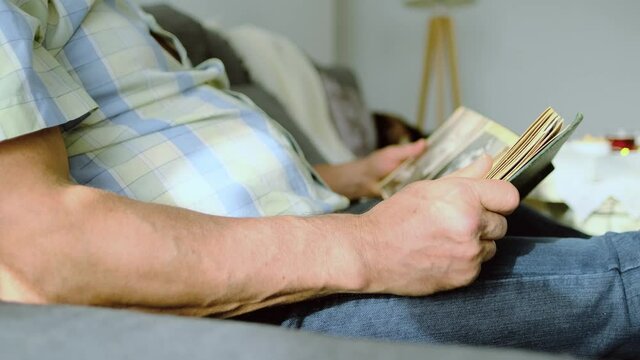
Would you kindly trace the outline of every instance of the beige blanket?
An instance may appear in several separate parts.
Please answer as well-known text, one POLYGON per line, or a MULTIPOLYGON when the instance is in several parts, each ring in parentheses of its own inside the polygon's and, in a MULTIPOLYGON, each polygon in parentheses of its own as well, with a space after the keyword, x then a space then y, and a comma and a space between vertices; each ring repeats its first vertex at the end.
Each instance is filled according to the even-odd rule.
POLYGON ((356 158, 342 141, 330 117, 328 104, 320 76, 308 57, 294 44, 288 39, 255 26, 246 25, 231 29, 227 33, 231 44, 244 60, 247 67, 253 79, 265 88, 281 102, 293 119, 313 143, 322 155, 331 163, 341 163, 350 161, 356 158))

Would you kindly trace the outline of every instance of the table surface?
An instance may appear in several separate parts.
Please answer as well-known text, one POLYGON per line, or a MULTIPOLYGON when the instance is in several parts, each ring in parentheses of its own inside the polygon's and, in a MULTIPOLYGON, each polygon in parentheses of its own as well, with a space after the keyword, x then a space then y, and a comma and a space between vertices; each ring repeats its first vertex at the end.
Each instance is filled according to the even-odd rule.
POLYGON ((543 207, 555 217, 561 216, 560 220, 588 233, 599 234, 608 231, 630 231, 640 229, 640 152, 634 151, 625 156, 618 152, 613 152, 606 143, 574 141, 566 143, 554 160, 555 171, 546 178, 529 196, 528 201, 539 208, 543 207), (564 213, 557 210, 559 204, 566 204, 564 213))

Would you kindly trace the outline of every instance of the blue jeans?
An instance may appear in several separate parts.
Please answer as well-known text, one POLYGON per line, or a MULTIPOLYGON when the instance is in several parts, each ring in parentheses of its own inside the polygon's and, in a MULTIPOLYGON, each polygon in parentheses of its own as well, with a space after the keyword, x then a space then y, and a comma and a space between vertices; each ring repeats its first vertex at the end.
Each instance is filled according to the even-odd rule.
POLYGON ((431 296, 415 298, 392 296, 341 295, 288 306, 281 326, 325 333, 344 337, 381 339, 408 342, 464 344, 522 348, 591 357, 615 356, 625 358, 640 358, 640 232, 621 234, 608 234, 590 239, 550 239, 513 237, 499 240, 497 256, 485 265, 479 279, 469 287, 431 296))

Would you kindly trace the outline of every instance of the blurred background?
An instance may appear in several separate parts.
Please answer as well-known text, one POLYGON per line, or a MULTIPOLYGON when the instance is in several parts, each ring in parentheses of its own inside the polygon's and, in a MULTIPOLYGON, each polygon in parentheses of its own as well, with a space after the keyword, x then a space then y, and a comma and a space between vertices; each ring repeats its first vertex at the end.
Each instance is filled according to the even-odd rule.
MULTIPOLYGON (((623 128, 632 131, 640 130, 640 119, 634 106, 640 99, 640 23, 637 19, 640 14, 640 0, 476 0, 473 4, 454 8, 449 13, 455 23, 462 103, 520 132, 549 104, 568 119, 578 112, 585 113, 585 122, 578 130, 578 135, 590 134, 603 135, 623 128)), ((402 0, 183 0, 171 4, 205 23, 226 27, 249 23, 274 31, 289 38, 319 63, 347 65, 357 73, 368 107, 399 113, 415 124, 428 18, 437 10, 431 8, 419 9, 407 7, 402 0)), ((136 0, 142 4, 151 4, 154 0, 136 0)), ((435 122, 429 119, 428 128, 435 126, 435 122)))

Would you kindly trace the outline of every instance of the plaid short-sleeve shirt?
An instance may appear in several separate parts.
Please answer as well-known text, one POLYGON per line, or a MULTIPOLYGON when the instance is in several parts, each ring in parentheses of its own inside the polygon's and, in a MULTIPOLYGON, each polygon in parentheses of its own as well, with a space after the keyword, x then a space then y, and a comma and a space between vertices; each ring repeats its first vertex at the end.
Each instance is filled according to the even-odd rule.
POLYGON ((126 0, 0 0, 0 141, 54 126, 63 126, 72 178, 79 183, 111 191, 138 200, 177 206, 216 215, 247 217, 287 214, 306 215, 330 212, 347 206, 347 199, 329 190, 315 174, 303 157, 291 136, 245 98, 229 91, 223 64, 213 59, 192 68, 183 48, 173 36, 159 28, 154 19, 126 0), (176 60, 158 44, 151 32, 173 44, 181 59, 176 60))

